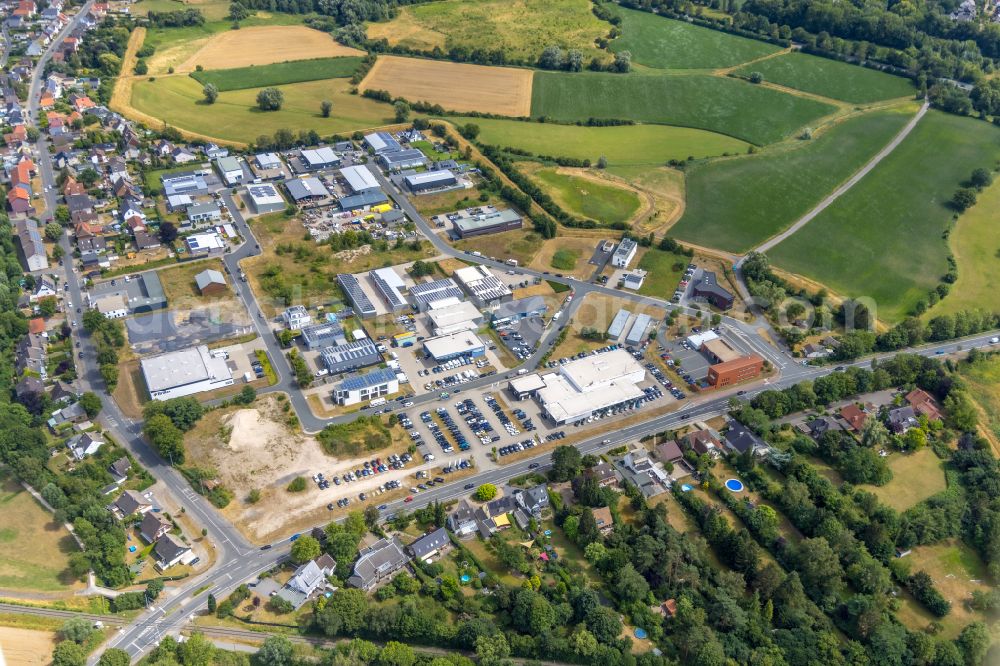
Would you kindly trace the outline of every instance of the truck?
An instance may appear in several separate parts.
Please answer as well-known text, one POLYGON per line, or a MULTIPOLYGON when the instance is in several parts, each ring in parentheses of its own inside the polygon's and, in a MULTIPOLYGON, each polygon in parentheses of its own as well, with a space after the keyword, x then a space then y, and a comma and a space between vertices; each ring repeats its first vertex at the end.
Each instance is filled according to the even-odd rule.
POLYGON ((552 321, 558 321, 561 316, 562 312, 561 310, 555 313, 552 318, 552 321))
POLYGON ((517 259, 510 258, 512 259, 506 259, 505 264, 514 267, 518 267, 519 263, 517 259))
POLYGON ((380 397, 370 401, 369 406, 372 407, 376 407, 380 406, 385 405, 387 401, 384 397, 380 397))

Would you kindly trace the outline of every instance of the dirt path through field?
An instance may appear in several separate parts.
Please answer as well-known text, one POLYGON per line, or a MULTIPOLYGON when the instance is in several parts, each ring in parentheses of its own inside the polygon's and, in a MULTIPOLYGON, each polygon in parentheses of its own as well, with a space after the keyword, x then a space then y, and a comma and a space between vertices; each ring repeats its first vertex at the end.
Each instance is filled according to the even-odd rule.
POLYGON ((792 48, 789 47, 782 50, 769 54, 732 66, 713 70, 713 75, 720 76, 726 76, 733 72, 746 66, 758 63, 762 61, 792 53, 792 48))

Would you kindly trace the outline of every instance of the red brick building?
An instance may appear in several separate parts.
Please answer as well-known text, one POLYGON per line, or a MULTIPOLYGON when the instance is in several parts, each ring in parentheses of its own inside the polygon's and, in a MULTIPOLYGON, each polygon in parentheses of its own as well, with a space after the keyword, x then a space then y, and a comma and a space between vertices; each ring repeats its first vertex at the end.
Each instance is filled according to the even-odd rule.
POLYGON ((707 379, 710 386, 717 388, 729 386, 757 377, 763 369, 763 359, 756 355, 749 355, 710 366, 707 379))

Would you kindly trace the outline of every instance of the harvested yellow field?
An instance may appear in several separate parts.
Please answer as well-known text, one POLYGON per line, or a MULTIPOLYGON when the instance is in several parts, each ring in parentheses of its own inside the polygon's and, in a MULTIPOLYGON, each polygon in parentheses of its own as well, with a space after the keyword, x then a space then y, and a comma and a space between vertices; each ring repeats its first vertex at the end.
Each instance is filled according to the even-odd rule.
POLYGON ((521 117, 530 115, 533 71, 525 69, 464 64, 393 56, 381 56, 358 88, 384 90, 396 97, 403 97, 411 101, 422 101, 440 105, 448 111, 471 111, 521 117))
POLYGON ((179 73, 191 72, 199 65, 206 69, 224 69, 316 58, 366 55, 363 51, 339 44, 327 33, 303 26, 257 26, 223 32, 212 37, 198 50, 174 70, 179 73))
POLYGON ((367 35, 371 40, 385 39, 390 45, 404 44, 411 48, 430 51, 437 47, 443 49, 447 48, 447 36, 443 33, 428 27, 414 17, 408 7, 403 7, 396 18, 389 22, 373 23, 368 25, 367 35))
POLYGON ((32 665, 43 666, 50 663, 55 644, 56 635, 52 632, 10 627, 0 627, 0 664, 6 664, 10 666, 27 666, 32 665))

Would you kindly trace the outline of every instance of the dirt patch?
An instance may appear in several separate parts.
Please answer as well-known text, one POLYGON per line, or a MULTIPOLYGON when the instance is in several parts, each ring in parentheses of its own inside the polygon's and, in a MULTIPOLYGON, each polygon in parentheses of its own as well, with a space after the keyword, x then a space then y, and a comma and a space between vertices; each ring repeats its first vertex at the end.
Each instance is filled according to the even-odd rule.
POLYGON ((406 44, 412 48, 429 51, 436 47, 446 49, 446 35, 426 26, 414 17, 409 8, 403 7, 396 18, 388 22, 372 23, 367 26, 367 32, 368 38, 374 40, 385 39, 391 44, 406 44))
POLYGON ((618 240, 619 232, 609 230, 601 237, 582 237, 561 235, 554 239, 547 240, 542 247, 534 257, 530 265, 531 268, 541 271, 557 272, 581 279, 589 279, 598 266, 588 263, 601 240, 608 239, 618 240), (577 254, 578 258, 572 270, 555 269, 552 264, 553 255, 560 250, 565 250, 577 254))
POLYGON ((225 69, 325 57, 354 56, 365 55, 362 51, 339 44, 327 33, 302 26, 259 26, 227 31, 214 36, 203 46, 174 70, 178 73, 193 72, 198 64, 207 69, 225 69))
POLYGON ((533 72, 527 69, 495 67, 391 56, 381 56, 359 87, 359 90, 373 89, 389 91, 393 96, 401 96, 413 101, 427 101, 453 111, 473 111, 521 117, 530 115, 533 72))
POLYGON ((0 663, 5 663, 10 666, 44 665, 51 663, 57 636, 51 632, 0 626, 0 663))

